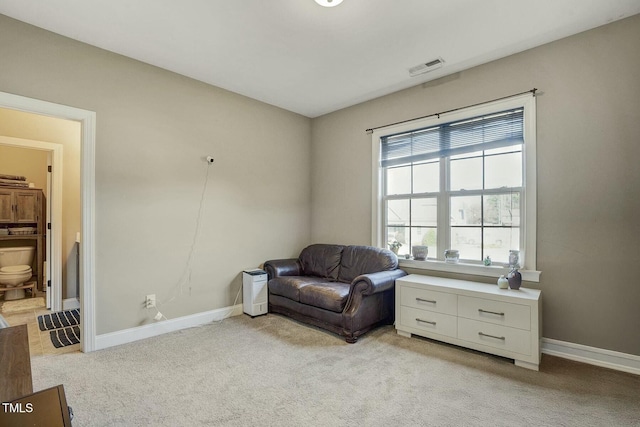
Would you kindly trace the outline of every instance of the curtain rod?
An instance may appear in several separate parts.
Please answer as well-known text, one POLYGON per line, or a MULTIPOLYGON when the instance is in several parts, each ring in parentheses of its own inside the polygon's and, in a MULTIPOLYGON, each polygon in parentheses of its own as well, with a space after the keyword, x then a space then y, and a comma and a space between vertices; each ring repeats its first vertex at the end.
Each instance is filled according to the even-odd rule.
POLYGON ((532 93, 533 97, 538 89, 534 88, 533 89, 523 92, 498 98, 488 101, 478 103, 445 111, 415 118, 401 121, 367 129, 365 131, 369 134, 373 133, 374 130, 381 129, 387 127, 410 122, 413 121, 435 116, 440 117, 440 115, 476 106, 484 104, 489 102, 493 102, 513 97, 522 95, 528 93, 532 93))

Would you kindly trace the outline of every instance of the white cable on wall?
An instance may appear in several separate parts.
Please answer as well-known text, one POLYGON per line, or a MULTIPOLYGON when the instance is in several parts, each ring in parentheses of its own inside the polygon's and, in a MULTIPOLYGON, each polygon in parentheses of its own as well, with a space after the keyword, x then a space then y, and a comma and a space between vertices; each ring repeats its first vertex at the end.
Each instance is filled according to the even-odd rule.
MULTIPOLYGON (((210 156, 206 156, 207 166, 204 183, 202 189, 196 221, 196 225, 184 270, 176 286, 179 290, 178 295, 175 295, 168 300, 157 306, 165 305, 174 300, 183 293, 184 285, 191 283, 192 265, 193 257, 200 235, 205 198, 209 180, 209 170, 214 161, 214 159, 210 156)), ((239 298, 242 288, 241 286, 236 296, 233 305, 229 308, 228 312, 224 314, 220 320, 213 322, 220 322, 231 316, 239 298)), ((154 318, 155 321, 168 320, 160 311, 158 307, 156 308, 157 313, 154 318)))
POLYGON ((196 226, 193 238, 184 272, 180 281, 180 294, 182 294, 183 288, 185 281, 189 283, 191 282, 191 277, 192 267, 191 267, 193 256, 200 233, 202 214, 203 213, 204 201, 208 184, 209 169, 213 163, 208 161, 205 177, 205 180, 201 194, 197 218, 196 221, 196 226))
POLYGON ((192 263, 193 257, 200 233, 205 197, 208 185, 209 171, 213 163, 213 158, 207 156, 207 165, 205 178, 200 199, 198 212, 196 220, 196 225, 190 249, 183 273, 176 285, 179 289, 178 295, 175 295, 168 300, 158 305, 164 305, 174 300, 177 296, 182 295, 185 283, 191 284, 192 263))

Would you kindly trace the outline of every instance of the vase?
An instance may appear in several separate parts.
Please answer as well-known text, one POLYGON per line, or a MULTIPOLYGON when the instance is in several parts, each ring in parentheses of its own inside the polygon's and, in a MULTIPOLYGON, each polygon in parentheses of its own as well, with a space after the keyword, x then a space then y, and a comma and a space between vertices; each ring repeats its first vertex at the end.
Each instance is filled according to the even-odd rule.
POLYGON ((520 288, 522 281, 522 277, 520 272, 515 268, 508 274, 507 278, 509 286, 509 288, 513 290, 517 290, 520 288))
POLYGON ((501 275, 497 282, 498 287, 501 289, 507 289, 509 286, 509 282, 507 278, 506 279, 504 275, 501 275))
POLYGON ((445 258, 445 262, 452 263, 458 263, 459 261, 459 250, 449 249, 445 250, 444 254, 445 258))
POLYGON ((428 246, 417 245, 413 245, 415 246, 412 246, 412 253, 415 261, 416 260, 422 261, 426 260, 428 252, 428 246))
POLYGON ((519 265, 519 261, 520 251, 518 250, 509 250, 509 267, 513 268, 517 268, 519 265))

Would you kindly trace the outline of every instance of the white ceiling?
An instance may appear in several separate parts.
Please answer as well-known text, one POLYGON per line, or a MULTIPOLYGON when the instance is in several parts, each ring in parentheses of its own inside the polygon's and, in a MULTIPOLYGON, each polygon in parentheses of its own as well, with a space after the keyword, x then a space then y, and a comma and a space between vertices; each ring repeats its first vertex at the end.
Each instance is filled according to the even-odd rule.
POLYGON ((338 7, 324 8, 308 0, 0 0, 0 13, 74 39, 151 64, 310 117, 314 117, 447 75, 626 17, 640 13, 640 0, 346 0, 338 7), (438 57, 445 59, 444 67, 418 77, 409 77, 407 69, 438 57))

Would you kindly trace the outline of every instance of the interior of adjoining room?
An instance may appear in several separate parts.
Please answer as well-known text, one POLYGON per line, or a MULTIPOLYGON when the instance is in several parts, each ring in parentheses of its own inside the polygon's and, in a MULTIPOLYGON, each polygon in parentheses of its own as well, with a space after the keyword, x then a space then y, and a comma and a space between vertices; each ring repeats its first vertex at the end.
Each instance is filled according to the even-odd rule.
MULTIPOLYGON (((54 312, 80 308, 80 269, 79 250, 81 230, 80 217, 80 123, 11 109, 1 108, 0 113, 0 177, 2 184, 3 208, 10 206, 14 217, 3 217, 0 226, 0 249, 5 259, 2 266, 16 270, 18 264, 29 266, 28 272, 16 274, 14 282, 0 287, 0 313, 10 325, 27 324, 30 332, 30 350, 33 355, 50 354, 79 350, 79 343, 57 348, 50 339, 51 329, 41 328, 37 320, 54 312), (61 229, 60 235, 51 233, 54 227, 61 229), (61 212, 56 212, 53 206, 62 206, 61 212), (60 154, 53 156, 54 150, 60 154)), ((59 328, 69 326, 58 324, 59 328)))

